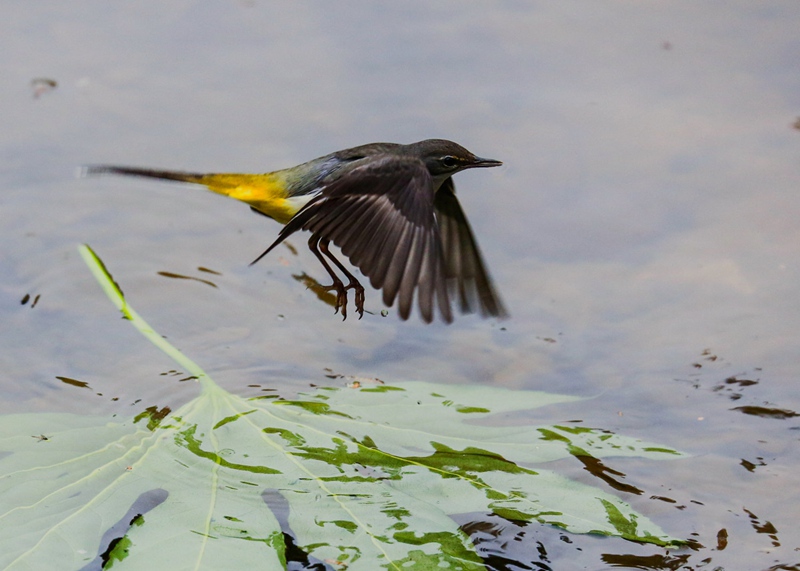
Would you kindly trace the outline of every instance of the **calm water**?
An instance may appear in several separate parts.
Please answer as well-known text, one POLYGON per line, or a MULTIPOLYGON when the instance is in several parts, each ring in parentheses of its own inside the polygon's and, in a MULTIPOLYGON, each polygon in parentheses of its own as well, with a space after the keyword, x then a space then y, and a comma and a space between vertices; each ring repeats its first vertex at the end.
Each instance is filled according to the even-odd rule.
MULTIPOLYGON (((542 413, 547 421, 571 419, 680 448, 695 455, 679 462, 608 461, 627 483, 645 491, 639 497, 616 492, 675 536, 692 538, 705 547, 671 553, 618 540, 569 536, 538 527, 491 529, 485 551, 537 569, 798 569, 799 401, 800 261, 800 6, 794 1, 764 3, 426 2, 298 2, 161 0, 120 7, 103 2, 5 2, 0 37, 3 121, 0 133, 0 235, 5 246, 0 261, 0 390, 2 410, 138 411, 147 406, 177 405, 196 394, 196 387, 166 373, 174 366, 120 320, 79 259, 75 245, 87 242, 100 254, 138 311, 233 393, 254 394, 267 387, 289 392, 327 381, 326 373, 541 389, 596 398, 542 413), (430 137, 452 138, 478 154, 504 160, 504 168, 461 173, 455 181, 512 319, 498 323, 466 316, 449 327, 381 317, 380 294, 368 289, 365 319, 342 322, 292 275, 324 276, 300 236, 253 268, 246 265, 273 240, 280 226, 250 213, 244 205, 191 187, 130 179, 75 179, 75 167, 87 163, 113 163, 202 171, 262 172, 290 166, 340 148, 373 141, 409 142, 430 137), (157 272, 187 275, 214 282, 172 279, 157 272), (86 388, 59 381, 57 376, 80 380, 86 388)), ((573 461, 556 466, 570 477, 614 491, 573 461)))

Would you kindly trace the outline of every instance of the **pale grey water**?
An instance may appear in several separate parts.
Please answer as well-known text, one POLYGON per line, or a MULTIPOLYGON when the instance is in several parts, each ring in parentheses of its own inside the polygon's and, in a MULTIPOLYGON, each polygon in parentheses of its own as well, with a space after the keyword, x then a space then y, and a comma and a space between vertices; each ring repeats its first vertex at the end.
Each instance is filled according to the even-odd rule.
MULTIPOLYGON (((646 495, 625 498, 674 535, 696 539, 706 548, 675 554, 614 540, 571 536, 567 545, 553 533, 526 527, 527 538, 508 556, 539 562, 535 541, 542 541, 553 569, 604 569, 614 565, 604 553, 664 556, 660 562, 627 561, 623 566, 660 569, 797 569, 800 561, 797 525, 800 419, 745 415, 736 406, 798 411, 800 324, 800 129, 800 5, 792 1, 762 3, 426 2, 199 2, 166 0, 118 6, 103 2, 5 2, 0 30, 0 91, 3 109, 0 137, 0 230, 5 246, 0 262, 0 392, 3 410, 140 411, 144 406, 177 404, 196 394, 194 385, 169 381, 172 365, 117 316, 77 256, 76 244, 87 242, 100 254, 137 310, 230 391, 253 395, 257 385, 291 391, 325 381, 326 368, 344 374, 542 389, 597 398, 544 413, 660 442, 695 454, 679 462, 609 461, 646 495), (246 265, 272 241, 280 226, 250 213, 244 205, 189 187, 131 179, 75 179, 75 167, 88 163, 114 163, 202 171, 260 172, 286 167, 340 148, 373 141, 409 142, 430 137, 452 138, 479 155, 502 159, 505 167, 459 174, 456 186, 512 318, 500 323, 465 317, 448 327, 380 317, 379 293, 367 290, 367 308, 376 314, 343 322, 290 275, 304 272, 324 278, 301 237, 292 240, 300 255, 283 249, 251 268, 246 265), (41 76, 58 81, 57 88, 34 99, 30 81, 41 76), (159 270, 210 279, 219 287, 158 276, 159 270), (82 380, 91 390, 63 384, 56 375, 82 380), (716 536, 725 527, 728 546, 719 550, 716 536)), ((558 467, 573 478, 604 484, 566 461, 558 467)))

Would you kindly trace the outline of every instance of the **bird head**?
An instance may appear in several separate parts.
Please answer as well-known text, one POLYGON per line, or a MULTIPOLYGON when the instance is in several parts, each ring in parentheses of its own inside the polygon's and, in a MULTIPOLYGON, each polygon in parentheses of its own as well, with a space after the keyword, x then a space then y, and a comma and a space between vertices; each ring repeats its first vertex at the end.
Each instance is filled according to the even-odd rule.
POLYGON ((443 180, 462 170, 470 168, 501 166, 503 162, 497 160, 478 157, 463 147, 451 141, 439 139, 430 139, 409 145, 425 164, 432 176, 443 180))

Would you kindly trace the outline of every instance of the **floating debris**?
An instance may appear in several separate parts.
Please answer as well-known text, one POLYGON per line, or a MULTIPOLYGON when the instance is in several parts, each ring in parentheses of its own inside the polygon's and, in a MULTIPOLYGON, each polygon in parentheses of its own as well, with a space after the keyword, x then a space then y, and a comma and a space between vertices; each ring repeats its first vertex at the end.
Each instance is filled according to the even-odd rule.
POLYGON ((191 280, 206 284, 217 289, 217 285, 210 281, 192 276, 188 276, 171 272, 164 271, 160 271, 156 274, 164 277, 176 279, 191 280))
POLYGON ((58 84, 55 80, 48 78, 34 78, 31 82, 31 87, 33 91, 33 98, 38 99, 42 95, 55 90, 58 84))

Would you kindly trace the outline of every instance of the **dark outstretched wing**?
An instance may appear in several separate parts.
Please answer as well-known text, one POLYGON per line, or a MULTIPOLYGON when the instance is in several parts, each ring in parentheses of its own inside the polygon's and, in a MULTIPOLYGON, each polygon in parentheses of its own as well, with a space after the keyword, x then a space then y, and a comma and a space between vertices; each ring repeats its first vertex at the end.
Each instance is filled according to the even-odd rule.
POLYGON ((478 311, 484 316, 505 317, 507 313, 494 288, 481 256, 478 246, 468 222, 455 194, 452 179, 447 179, 436 194, 434 205, 442 242, 449 293, 458 296, 461 311, 465 313, 478 311))
POLYGON ((281 231, 277 239, 259 259, 287 237, 298 230, 308 230, 321 237, 331 240, 370 281, 373 287, 383 290, 383 302, 390 307, 397 298, 399 315, 403 319, 409 318, 415 290, 422 319, 426 322, 433 321, 434 303, 438 306, 444 322, 452 322, 441 239, 434 214, 434 195, 432 178, 422 162, 416 159, 387 154, 373 157, 368 161, 351 169, 323 187, 320 194, 304 206, 281 231))

